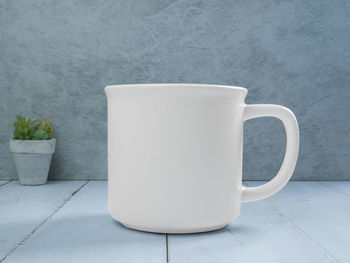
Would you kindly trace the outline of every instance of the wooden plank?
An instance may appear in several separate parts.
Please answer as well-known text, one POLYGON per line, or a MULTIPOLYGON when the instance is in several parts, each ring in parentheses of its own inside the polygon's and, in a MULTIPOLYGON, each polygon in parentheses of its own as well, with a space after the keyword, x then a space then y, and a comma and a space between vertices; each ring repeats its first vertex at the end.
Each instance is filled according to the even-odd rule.
POLYGON ((28 235, 49 216, 54 212, 56 208, 62 204, 75 191, 85 183, 81 181, 49 181, 48 184, 39 186, 26 186, 20 185, 18 181, 12 181, 0 187, 0 261, 24 239, 28 235))
POLYGON ((333 191, 339 194, 341 194, 350 198, 350 181, 317 181, 317 183, 322 185, 325 187, 329 188, 329 190, 333 191))
POLYGON ((8 180, 0 180, 0 186, 1 186, 8 183, 10 181, 8 180))
MULTIPOLYGON (((329 257, 330 261, 335 262, 350 262, 350 208, 349 203, 350 182, 290 182, 281 192, 266 200, 271 207, 280 213, 289 220, 290 224, 297 226, 299 231, 303 233, 329 257)), ((255 185, 260 184, 259 182, 249 182, 249 185, 255 185)))
POLYGON ((303 233, 294 225, 289 222, 287 218, 278 212, 265 201, 246 203, 242 204, 241 214, 238 219, 227 226, 226 229, 208 233, 201 234, 181 235, 169 235, 168 239, 169 247, 169 254, 170 262, 199 262, 203 263, 208 262, 233 262, 237 263, 242 262, 289 262, 293 263, 325 262, 331 262, 332 260, 329 255, 324 253, 310 238, 303 233))
POLYGON ((111 218, 107 209, 107 182, 103 181, 90 181, 83 189, 73 196, 71 200, 64 206, 32 235, 27 241, 25 245, 20 246, 6 259, 5 263, 16 262, 25 262, 30 258, 32 262, 38 263, 43 262, 48 263, 61 262, 136 262, 165 262, 166 256, 166 250, 165 235, 146 233, 128 229, 124 227, 111 218))

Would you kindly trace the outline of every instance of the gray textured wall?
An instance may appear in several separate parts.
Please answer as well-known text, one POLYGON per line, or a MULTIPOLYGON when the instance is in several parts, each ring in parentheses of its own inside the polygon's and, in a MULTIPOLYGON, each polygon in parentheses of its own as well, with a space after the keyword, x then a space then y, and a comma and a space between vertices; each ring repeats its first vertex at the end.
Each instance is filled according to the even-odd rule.
MULTIPOLYGON (((32 117, 48 119, 53 122, 58 143, 51 170, 51 179, 105 179, 107 174, 106 131, 106 99, 103 89, 106 84, 169 82, 208 83, 245 86, 249 89, 246 103, 272 103, 285 105, 294 111, 299 121, 301 136, 300 157, 293 179, 350 179, 349 107, 350 95, 350 1, 311 0, 271 1, 220 1, 110 0, 30 0, 1 0, 0 5, 0 146, 0 179, 16 178, 13 161, 8 149, 8 139, 12 131, 12 124, 17 113, 32 117)), ((244 179, 269 179, 276 173, 280 165, 285 145, 284 131, 281 123, 273 119, 260 119, 247 122, 245 128, 244 179)))

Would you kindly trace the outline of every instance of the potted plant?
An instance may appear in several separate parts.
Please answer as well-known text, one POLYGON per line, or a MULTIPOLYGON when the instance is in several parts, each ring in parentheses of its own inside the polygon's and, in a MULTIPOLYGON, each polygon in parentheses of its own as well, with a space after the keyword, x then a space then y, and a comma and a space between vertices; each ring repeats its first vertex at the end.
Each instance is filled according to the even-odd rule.
POLYGON ((51 123, 47 120, 38 121, 37 119, 30 119, 17 115, 17 121, 13 124, 15 128, 13 133, 13 137, 9 142, 10 150, 13 154, 17 172, 20 183, 26 185, 40 185, 46 183, 50 166, 52 155, 55 150, 56 139, 52 138, 53 130, 51 123))

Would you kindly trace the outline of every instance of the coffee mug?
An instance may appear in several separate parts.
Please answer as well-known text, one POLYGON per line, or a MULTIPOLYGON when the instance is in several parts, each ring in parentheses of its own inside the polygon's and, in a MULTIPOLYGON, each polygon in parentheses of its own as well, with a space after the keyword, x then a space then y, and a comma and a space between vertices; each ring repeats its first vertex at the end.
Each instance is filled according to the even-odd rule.
POLYGON ((164 233, 190 233, 210 231, 222 228, 239 216, 241 203, 264 199, 279 191, 288 181, 292 175, 297 161, 299 142, 299 133, 297 121, 293 113, 283 106, 267 104, 246 105, 244 101, 247 92, 245 88, 217 85, 195 84, 136 84, 107 86, 105 90, 108 100, 108 206, 111 216, 122 224, 129 228, 145 231, 164 233), (256 187, 247 187, 242 185, 242 163, 243 125, 245 121, 259 117, 276 117, 283 122, 286 133, 286 151, 282 165, 278 173, 271 181, 256 187))

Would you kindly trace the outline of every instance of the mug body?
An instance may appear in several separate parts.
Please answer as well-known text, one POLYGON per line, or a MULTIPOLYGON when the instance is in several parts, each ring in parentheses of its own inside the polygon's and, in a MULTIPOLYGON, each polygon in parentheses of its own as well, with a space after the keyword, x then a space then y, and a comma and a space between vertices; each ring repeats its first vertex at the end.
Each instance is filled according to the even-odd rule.
POLYGON ((244 100, 247 92, 244 88, 225 86, 198 84, 138 84, 136 85, 123 85, 107 86, 105 90, 108 100, 108 205, 111 217, 128 227, 145 231, 165 233, 188 233, 208 231, 221 228, 239 216, 242 185, 242 141, 244 100))

